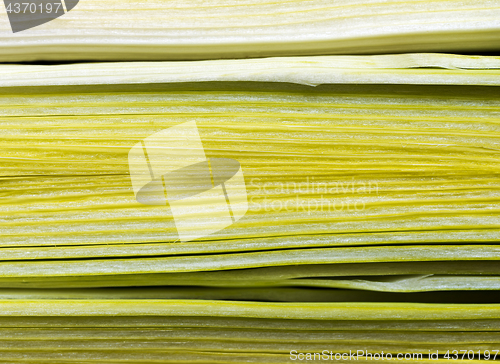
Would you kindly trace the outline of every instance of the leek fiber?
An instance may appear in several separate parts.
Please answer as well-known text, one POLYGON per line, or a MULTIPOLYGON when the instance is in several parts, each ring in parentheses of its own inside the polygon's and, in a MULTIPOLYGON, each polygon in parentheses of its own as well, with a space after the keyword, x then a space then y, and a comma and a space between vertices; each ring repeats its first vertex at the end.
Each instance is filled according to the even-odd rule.
MULTIPOLYGON (((500 344, 500 57, 414 53, 371 56, 321 56, 174 62, 88 63, 52 65, 0 64, 0 305, 0 363, 291 363, 291 353, 356 352, 410 354, 409 363, 483 363, 494 358, 500 344), (169 206, 139 204, 133 190, 128 156, 131 148, 152 134, 186 122, 195 122, 207 158, 230 158, 240 162, 249 210, 229 227, 192 241, 181 242, 169 206), (454 350, 474 351, 474 357, 451 360, 444 355, 454 350)), ((372 3, 380 13, 394 9, 393 20, 370 38, 359 29, 348 37, 310 38, 304 32, 303 48, 286 45, 296 24, 273 28, 282 38, 276 54, 341 53, 351 39, 353 49, 371 38, 372 48, 380 51, 412 49, 426 40, 452 49, 469 36, 484 36, 470 48, 493 46, 495 5, 489 2, 428 1, 426 5, 441 7, 432 17, 417 12, 411 19, 430 20, 413 39, 398 45, 388 31, 402 32, 403 7, 419 7, 419 3, 372 3), (461 33, 449 33, 456 23, 446 22, 432 28, 438 19, 459 18, 464 14, 478 15, 461 33)), ((224 45, 253 24, 249 15, 238 30, 232 29, 218 45, 209 40, 196 56, 188 46, 177 52, 172 29, 149 23, 149 53, 141 54, 141 39, 97 34, 91 22, 79 24, 87 33, 64 48, 54 45, 55 22, 46 25, 44 40, 29 40, 30 30, 21 35, 38 47, 9 46, 0 33, 1 60, 80 59, 88 51, 96 59, 116 59, 127 49, 125 59, 204 59, 220 51, 220 58, 253 54, 267 28, 261 24, 249 38, 244 52, 224 45)), ((180 38, 197 10, 188 3, 173 3, 180 38)), ((120 16, 140 5, 127 1, 110 21, 110 32, 131 20, 120 16)), ((216 17, 190 30, 190 42, 195 42, 216 17)), ((322 26, 311 12, 302 22, 318 35, 322 26)), ((344 1, 336 5, 343 16, 364 4, 344 1)), ((229 3, 218 11, 229 19, 244 6, 229 3)), ((299 18, 321 2, 294 3, 299 18)), ((104 4, 88 1, 78 5, 96 13, 104 4)), ((62 28, 60 44, 80 28, 62 28)), ((60 20, 70 24, 79 14, 72 11, 60 20)), ((148 2, 139 12, 152 12, 156 2, 148 2)), ((190 184, 189 177, 181 176, 176 183, 190 184)), ((350 359, 328 359, 348 363, 350 359)))
POLYGON ((0 24, 0 62, 88 60, 142 61, 159 60, 186 60, 301 55, 395 53, 407 52, 494 51, 499 49, 499 25, 500 7, 497 0, 426 0, 410 1, 338 0, 334 2, 323 0, 295 1, 286 0, 270 2, 263 0, 189 0, 109 1, 81 0, 76 7, 63 16, 39 27, 25 30, 13 36, 7 20, 0 24))

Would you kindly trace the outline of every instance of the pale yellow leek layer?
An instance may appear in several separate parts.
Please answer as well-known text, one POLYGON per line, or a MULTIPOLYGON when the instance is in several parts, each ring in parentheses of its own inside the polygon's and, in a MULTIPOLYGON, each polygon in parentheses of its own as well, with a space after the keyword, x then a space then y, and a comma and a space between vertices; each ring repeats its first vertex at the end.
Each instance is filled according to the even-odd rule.
POLYGON ((442 320, 500 319, 500 305, 494 304, 461 305, 455 304, 379 303, 288 303, 258 302, 175 300, 137 300, 18 300, 14 301, 8 300, 0 302, 1 316, 68 316, 157 316, 224 317, 248 317, 274 319, 290 319, 305 320, 309 319, 348 320, 442 320))
POLYGON ((131 62, 109 63, 86 63, 62 65, 51 67, 36 65, 1 65, 0 70, 0 86, 98 85, 178 83, 215 81, 222 82, 248 81, 261 82, 287 82, 314 86, 322 84, 388 84, 471 85, 500 85, 500 57, 491 56, 485 57, 432 53, 410 53, 408 54, 361 56, 329 56, 264 58, 236 60, 212 60, 193 62, 131 62))
POLYGON ((5 13, 0 28, 0 62, 13 62, 43 60, 165 60, 208 59, 327 54, 354 54, 444 51, 493 51, 498 49, 500 4, 491 0, 434 0, 404 1, 342 0, 333 2, 324 0, 298 1, 281 0, 271 2, 263 0, 215 0, 199 2, 195 0, 175 1, 106 1, 89 0, 81 2, 67 14, 40 26, 13 34, 5 13))

